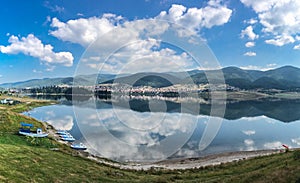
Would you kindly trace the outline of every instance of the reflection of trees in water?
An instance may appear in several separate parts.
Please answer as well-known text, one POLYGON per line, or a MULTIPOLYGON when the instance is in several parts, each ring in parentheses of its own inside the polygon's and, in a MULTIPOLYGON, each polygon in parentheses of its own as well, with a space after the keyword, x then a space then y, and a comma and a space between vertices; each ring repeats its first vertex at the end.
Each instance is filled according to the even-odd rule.
POLYGON ((68 95, 30 95, 31 98, 42 100, 48 100, 63 101, 61 102, 66 101, 79 101, 77 102, 84 101, 88 101, 93 96, 89 95, 76 96, 68 95))
MULTIPOLYGON (((300 100, 258 100, 254 101, 245 101, 230 103, 229 101, 226 105, 226 109, 224 118, 229 120, 233 120, 238 119, 243 117, 247 117, 266 116, 273 119, 279 120, 283 122, 290 122, 295 121, 300 119, 300 100)), ((118 101, 114 101, 114 105, 120 106, 121 107, 128 108, 128 103, 131 110, 142 112, 150 112, 149 104, 149 100, 134 99, 129 101, 124 101, 120 100, 118 101)), ((200 104, 200 111, 197 113, 193 112, 193 110, 184 110, 185 112, 190 113, 196 115, 200 114, 203 115, 210 115, 211 108, 211 104, 200 104)), ((164 101, 166 105, 166 112, 181 112, 181 103, 177 103, 169 101, 164 101)), ((153 112, 160 112, 158 111, 150 111, 153 112)))
POLYGON ((262 115, 266 116, 270 118, 279 120, 283 122, 290 122, 295 121, 300 119, 300 100, 264 100, 260 101, 247 101, 230 104, 228 104, 226 109, 225 116, 226 119, 238 119, 242 117, 249 117, 262 116, 262 115))
POLYGON ((60 100, 66 100, 66 96, 64 95, 30 95, 29 97, 36 99, 43 100, 55 100, 59 101, 60 100))

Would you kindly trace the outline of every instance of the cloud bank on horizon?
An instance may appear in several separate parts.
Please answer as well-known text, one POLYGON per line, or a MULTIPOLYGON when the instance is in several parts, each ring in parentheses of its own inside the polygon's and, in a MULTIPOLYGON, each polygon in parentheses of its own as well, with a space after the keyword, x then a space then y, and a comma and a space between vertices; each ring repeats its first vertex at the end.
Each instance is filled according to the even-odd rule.
MULTIPOLYGON (((100 37, 105 43, 105 48, 113 47, 121 42, 137 42, 138 44, 126 46, 126 53, 134 53, 140 58, 148 57, 145 63, 138 62, 144 67, 148 64, 152 71, 173 69, 171 60, 175 60, 176 63, 184 68, 189 69, 191 65, 185 64, 185 60, 191 59, 187 53, 162 46, 158 36, 170 30, 173 25, 181 25, 177 29, 178 37, 185 37, 198 36, 208 44, 215 48, 221 47, 226 44, 231 45, 237 50, 230 50, 230 53, 215 51, 216 55, 222 63, 223 58, 232 57, 240 60, 239 64, 237 60, 230 64, 228 58, 226 65, 237 65, 244 68, 264 70, 273 68, 279 65, 284 65, 283 61, 278 61, 274 58, 262 63, 257 59, 260 55, 265 59, 265 52, 260 54, 260 50, 265 51, 268 47, 273 53, 276 49, 281 51, 284 46, 285 52, 293 50, 294 62, 296 62, 300 45, 300 2, 295 0, 270 0, 266 1, 254 0, 241 0, 235 3, 229 1, 215 0, 210 0, 200 5, 183 5, 185 2, 171 4, 166 10, 162 9, 153 16, 144 15, 134 18, 128 18, 120 12, 118 13, 108 10, 100 15, 93 15, 87 16, 83 13, 77 12, 75 17, 65 18, 59 17, 68 8, 57 5, 53 5, 47 1, 43 5, 54 14, 48 14, 42 26, 48 30, 47 36, 32 31, 21 35, 9 32, 8 44, 0 40, 0 52, 4 55, 15 55, 19 54, 32 57, 45 67, 45 71, 58 72, 61 66, 72 68, 73 72, 81 56, 76 54, 76 48, 86 49, 100 37), (111 31, 118 29, 120 34, 105 38, 101 37, 111 31), (243 8, 249 12, 243 17, 239 17, 243 8), (144 38, 141 33, 147 31, 148 40, 144 38), (224 34, 222 38, 215 38, 218 34, 224 34), (170 58, 169 62, 158 58, 170 58), (248 60, 250 64, 246 65, 242 60, 248 60), (251 59, 255 62, 250 63, 251 59)), ((114 58, 114 63, 105 65, 101 54, 83 60, 89 68, 97 69, 101 66, 108 72, 113 72, 120 69, 124 63, 124 58, 118 60, 118 56, 126 54, 120 51, 114 58)), ((134 58, 126 55, 127 63, 133 62, 134 58)), ((99 45, 99 50, 105 52, 103 45, 99 45)), ((41 69, 32 68, 39 74, 41 69)))

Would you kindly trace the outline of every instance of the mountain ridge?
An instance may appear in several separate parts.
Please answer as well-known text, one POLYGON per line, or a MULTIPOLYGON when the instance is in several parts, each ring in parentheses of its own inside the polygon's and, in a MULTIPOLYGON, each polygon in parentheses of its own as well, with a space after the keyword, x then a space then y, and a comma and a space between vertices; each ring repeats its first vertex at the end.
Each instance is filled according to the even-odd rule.
MULTIPOLYGON (((174 72, 176 71, 161 73, 151 72, 137 73, 129 75, 123 75, 119 76, 114 74, 96 74, 75 76, 76 85, 94 85, 95 83, 124 83, 131 84, 135 86, 141 86, 162 87, 169 86, 173 84, 188 83, 203 84, 208 83, 207 75, 209 75, 211 79, 220 80, 216 77, 222 70, 226 84, 242 89, 254 89, 258 88, 269 89, 280 89, 284 90, 300 88, 300 68, 288 65, 281 67, 265 71, 255 70, 246 70, 233 66, 227 67, 217 70, 193 70, 185 72, 174 72)), ((15 88, 38 87, 58 85, 72 85, 74 81, 74 77, 60 77, 56 78, 52 78, 34 79, 11 83, 4 83, 0 84, 0 87, 5 88, 15 88)))

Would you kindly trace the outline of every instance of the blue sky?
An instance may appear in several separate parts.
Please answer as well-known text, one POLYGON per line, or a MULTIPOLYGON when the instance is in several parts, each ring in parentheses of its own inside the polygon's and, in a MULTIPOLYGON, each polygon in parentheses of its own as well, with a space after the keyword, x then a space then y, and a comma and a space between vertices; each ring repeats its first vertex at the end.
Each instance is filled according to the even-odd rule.
MULTIPOLYGON (((108 1, 100 0, 74 0, 70 1, 64 0, 42 1, 37 0, 29 1, 10 0, 1 2, 0 11, 1 26, 0 31, 0 83, 25 80, 36 78, 73 76, 80 63, 95 70, 86 70, 82 73, 99 72, 99 66, 104 73, 117 72, 127 67, 127 72, 139 72, 151 67, 150 71, 169 71, 161 68, 177 69, 169 64, 174 62, 184 69, 191 69, 192 65, 184 62, 190 58, 178 50, 172 51, 164 47, 159 41, 159 36, 171 27, 160 21, 166 21, 175 23, 189 30, 189 34, 183 33, 182 37, 190 37, 195 36, 204 41, 209 47, 222 67, 231 66, 236 66, 246 69, 256 69, 263 70, 275 68, 285 65, 300 67, 300 2, 296 0, 271 0, 267 1, 253 0, 211 0, 207 1, 195 0, 112 0, 108 1), (111 62, 105 65, 102 57, 108 54, 105 46, 113 48, 122 43, 130 43, 107 61, 111 62), (148 36, 146 41, 141 38, 141 31, 158 32, 152 37, 148 36), (147 58, 136 61, 129 60, 133 57, 125 56, 120 59, 119 55, 124 55, 124 49, 127 54, 132 53, 137 58, 147 58), (92 48, 98 49, 99 55, 91 56, 92 48), (114 29, 120 29, 113 34, 108 34, 114 29), (96 40, 103 45, 92 45, 96 40), (170 62, 166 62, 163 58, 169 58, 170 62)), ((202 64, 203 69, 213 69, 202 64)))

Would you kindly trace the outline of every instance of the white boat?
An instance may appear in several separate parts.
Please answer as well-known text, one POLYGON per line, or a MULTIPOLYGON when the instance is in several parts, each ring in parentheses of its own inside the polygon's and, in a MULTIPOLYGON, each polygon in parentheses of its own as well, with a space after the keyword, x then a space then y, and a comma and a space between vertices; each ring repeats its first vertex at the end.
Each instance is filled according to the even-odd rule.
POLYGON ((65 135, 69 134, 69 132, 65 130, 58 130, 56 133, 60 135, 65 135))
POLYGON ((37 129, 36 133, 31 131, 30 128, 34 127, 33 126, 32 124, 22 123, 21 124, 21 128, 19 130, 19 134, 32 137, 39 137, 37 138, 47 137, 48 135, 48 133, 44 133, 41 128, 37 128, 37 129))
POLYGON ((85 150, 88 148, 82 143, 76 144, 72 143, 74 144, 71 144, 71 148, 75 149, 76 150, 85 150))
POLYGON ((74 137, 70 134, 65 134, 67 135, 58 135, 62 138, 72 138, 74 137))
POLYGON ((39 137, 40 138, 49 136, 48 135, 48 133, 39 133, 41 134, 37 133, 29 132, 25 132, 20 130, 19 133, 19 134, 32 137, 39 137))
POLYGON ((76 139, 72 137, 62 137, 61 140, 70 142, 74 142, 76 139))

